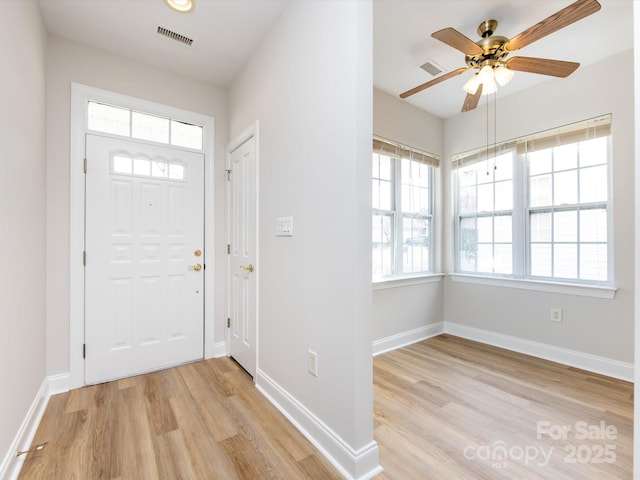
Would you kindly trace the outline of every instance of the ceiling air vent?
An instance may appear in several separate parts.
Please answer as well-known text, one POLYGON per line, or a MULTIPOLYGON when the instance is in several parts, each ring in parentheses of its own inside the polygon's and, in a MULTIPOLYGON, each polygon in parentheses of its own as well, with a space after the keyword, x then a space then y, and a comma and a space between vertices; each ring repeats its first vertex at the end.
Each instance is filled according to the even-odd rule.
POLYGON ((435 76, 442 72, 442 69, 441 69, 432 62, 431 61, 427 61, 427 62, 420 66, 420 68, 421 68, 433 76, 435 76))
POLYGON ((157 26, 157 33, 177 41, 185 44, 191 46, 194 40, 190 38, 160 26, 157 26))

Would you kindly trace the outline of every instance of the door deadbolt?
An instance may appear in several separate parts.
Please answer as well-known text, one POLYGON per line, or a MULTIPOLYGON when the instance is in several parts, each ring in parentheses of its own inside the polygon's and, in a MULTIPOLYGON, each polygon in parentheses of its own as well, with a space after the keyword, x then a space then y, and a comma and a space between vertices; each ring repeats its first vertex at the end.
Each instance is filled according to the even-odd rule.
POLYGON ((194 256, 199 257, 202 255, 202 251, 198 249, 194 251, 194 256))

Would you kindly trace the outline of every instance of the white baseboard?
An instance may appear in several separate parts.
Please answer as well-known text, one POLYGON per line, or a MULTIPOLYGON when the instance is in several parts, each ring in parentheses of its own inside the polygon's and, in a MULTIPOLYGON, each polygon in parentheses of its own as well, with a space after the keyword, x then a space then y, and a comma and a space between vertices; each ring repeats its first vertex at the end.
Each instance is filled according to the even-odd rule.
POLYGON ((210 342, 205 346, 204 359, 206 360, 214 358, 219 358, 227 356, 227 345, 225 340, 221 342, 210 342))
POLYGON ((377 340, 373 341, 373 355, 375 356, 433 337, 438 335, 444 332, 444 322, 438 322, 432 324, 377 340))
POLYGON ((43 382, 34 399, 3 461, 0 465, 0 479, 5 480, 15 480, 18 476, 24 460, 26 456, 16 457, 16 452, 26 450, 30 447, 47 405, 50 398, 53 395, 69 391, 70 375, 68 372, 47 377, 43 382))
POLYGON ((45 378, 34 399, 13 441, 0 466, 0 479, 7 480, 15 480, 18 476, 24 460, 26 456, 16 457, 17 451, 27 450, 31 444, 47 405, 49 397, 49 379, 45 378))
POLYGON ((467 326, 451 322, 444 322, 444 332, 453 335, 514 351, 578 368, 630 382, 634 382, 634 365, 594 355, 550 345, 467 326))
POLYGON ((50 396, 70 391, 70 373, 64 373, 62 374, 52 375, 48 377, 48 395, 50 396))
POLYGON ((256 373, 256 386, 263 395, 322 453, 347 480, 369 480, 383 471, 378 461, 378 447, 375 441, 356 451, 349 446, 345 441, 277 383, 262 371, 258 369, 256 373))
POLYGON ((226 342, 224 341, 220 342, 213 343, 213 347, 210 358, 219 358, 227 356, 227 353, 226 342))

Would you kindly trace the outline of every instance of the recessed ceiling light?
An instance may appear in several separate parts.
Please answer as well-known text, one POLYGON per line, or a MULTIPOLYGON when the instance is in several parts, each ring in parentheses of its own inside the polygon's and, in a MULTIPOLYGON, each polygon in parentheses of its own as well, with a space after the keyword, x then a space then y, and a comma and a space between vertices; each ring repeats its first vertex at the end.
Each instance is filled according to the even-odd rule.
POLYGON ((165 0, 165 3, 171 8, 176 11, 183 13, 189 13, 193 11, 195 7, 195 0, 165 0))

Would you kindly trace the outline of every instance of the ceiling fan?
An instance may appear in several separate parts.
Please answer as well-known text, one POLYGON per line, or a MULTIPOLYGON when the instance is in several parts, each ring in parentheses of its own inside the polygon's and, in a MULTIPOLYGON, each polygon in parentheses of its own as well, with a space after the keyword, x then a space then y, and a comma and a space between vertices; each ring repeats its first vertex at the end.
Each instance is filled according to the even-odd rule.
POLYGON ((463 87, 467 93, 461 112, 475 109, 483 92, 486 94, 495 92, 497 82, 504 86, 513 76, 514 70, 558 77, 567 77, 579 67, 580 63, 539 58, 515 56, 507 59, 508 55, 536 41, 600 10, 601 6, 597 0, 578 0, 510 39, 493 34, 499 23, 495 20, 488 20, 481 23, 477 30, 482 39, 475 42, 453 28, 449 27, 433 33, 432 37, 464 53, 467 66, 457 69, 400 94, 400 98, 406 98, 419 92, 470 70, 479 70, 463 87))

